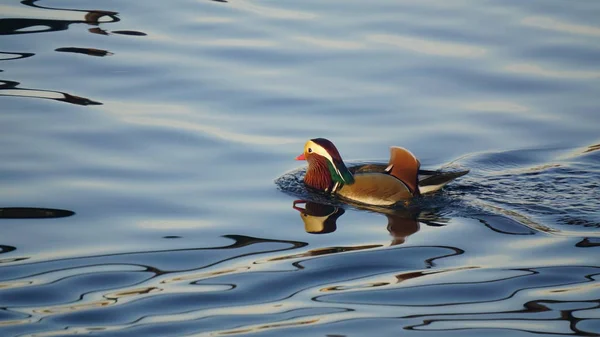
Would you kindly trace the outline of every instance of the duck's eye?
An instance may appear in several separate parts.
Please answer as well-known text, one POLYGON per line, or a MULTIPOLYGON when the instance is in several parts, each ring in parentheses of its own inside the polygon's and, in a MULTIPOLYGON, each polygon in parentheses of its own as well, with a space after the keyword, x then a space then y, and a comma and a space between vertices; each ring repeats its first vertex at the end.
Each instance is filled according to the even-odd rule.
POLYGON ((312 153, 312 148, 308 148, 308 153, 312 153))

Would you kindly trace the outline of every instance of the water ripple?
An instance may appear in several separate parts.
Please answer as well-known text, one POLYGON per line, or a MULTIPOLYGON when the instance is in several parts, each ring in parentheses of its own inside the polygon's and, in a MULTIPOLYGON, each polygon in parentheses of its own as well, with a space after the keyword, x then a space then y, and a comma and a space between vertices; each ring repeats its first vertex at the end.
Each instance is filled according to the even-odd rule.
POLYGON ((473 1, 318 1, 196 0, 93 3, 103 9, 85 9, 92 2, 72 4, 27 0, 0 5, 1 69, 0 93, 2 136, 0 142, 0 336, 332 336, 445 336, 600 335, 599 196, 600 167, 598 97, 598 3, 531 0, 484 3, 473 1), (335 141, 348 163, 387 162, 388 145, 406 146, 418 156, 424 168, 471 169, 470 173, 435 194, 387 210, 347 204, 330 196, 307 191, 301 180, 306 164, 293 161, 307 139, 324 136, 335 141))
POLYGON ((547 17, 542 17, 535 16, 523 18, 521 22, 523 25, 566 33, 581 35, 600 36, 600 28, 592 26, 580 25, 572 23, 565 22, 555 18, 547 17))
POLYGON ((479 47, 470 46, 462 44, 444 42, 440 41, 434 41, 405 36, 387 35, 378 34, 368 36, 367 39, 374 42, 385 44, 419 53, 441 56, 458 57, 473 58, 480 57, 486 54, 486 49, 479 47))
POLYGON ((12 81, 0 81, 0 96, 29 97, 47 99, 85 106, 90 105, 102 105, 102 103, 83 97, 77 96, 64 92, 24 88, 19 88, 20 83, 12 81))

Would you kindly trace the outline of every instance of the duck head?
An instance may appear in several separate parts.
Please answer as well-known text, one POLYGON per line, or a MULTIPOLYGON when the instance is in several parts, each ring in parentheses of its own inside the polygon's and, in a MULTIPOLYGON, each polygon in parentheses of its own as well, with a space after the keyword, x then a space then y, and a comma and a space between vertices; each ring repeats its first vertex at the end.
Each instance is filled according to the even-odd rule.
POLYGON ((337 149, 332 142, 324 138, 317 138, 309 140, 305 145, 303 153, 296 158, 296 160, 306 160, 308 164, 307 171, 304 178, 304 182, 308 186, 321 191, 333 192, 337 189, 346 184, 350 185, 354 183, 354 177, 344 163, 337 149))

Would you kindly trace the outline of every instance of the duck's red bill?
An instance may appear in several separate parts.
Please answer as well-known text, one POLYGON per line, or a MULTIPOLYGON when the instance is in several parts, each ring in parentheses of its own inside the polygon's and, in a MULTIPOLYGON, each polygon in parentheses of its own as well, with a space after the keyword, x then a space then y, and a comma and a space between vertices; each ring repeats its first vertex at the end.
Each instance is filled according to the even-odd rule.
POLYGON ((298 160, 306 160, 304 153, 302 154, 301 154, 294 159, 298 160))

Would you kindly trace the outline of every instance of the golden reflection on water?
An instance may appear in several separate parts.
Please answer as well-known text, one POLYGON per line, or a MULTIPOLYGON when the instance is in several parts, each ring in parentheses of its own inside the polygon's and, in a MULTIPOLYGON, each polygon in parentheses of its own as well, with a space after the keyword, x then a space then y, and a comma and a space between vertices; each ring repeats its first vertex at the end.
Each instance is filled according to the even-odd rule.
POLYGON ((558 157, 557 159, 564 160, 574 159, 583 155, 584 155, 600 150, 600 144, 593 144, 595 145, 590 145, 586 147, 576 149, 569 152, 563 155, 558 157))
POLYGON ((154 287, 143 287, 145 288, 130 289, 128 290, 111 293, 105 294, 104 297, 108 299, 113 299, 118 300, 123 298, 134 297, 141 295, 147 295, 145 294, 155 293, 163 291, 163 289, 162 288, 154 287))
POLYGON ((224 336, 245 333, 257 332, 267 330, 283 328, 288 327, 295 327, 305 325, 319 323, 323 319, 315 317, 311 319, 302 318, 304 319, 297 319, 289 320, 277 323, 266 324, 253 326, 246 328, 242 329, 238 329, 219 331, 212 334, 218 335, 222 335, 224 336))
POLYGON ((587 149, 582 152, 584 153, 588 153, 600 150, 600 144, 596 144, 594 145, 588 146, 588 148, 587 149))
POLYGON ((0 321, 0 326, 8 326, 17 325, 28 324, 33 323, 33 320, 31 319, 23 319, 19 320, 12 320, 0 321))
POLYGON ((424 331, 444 331, 460 329, 497 329, 521 331, 534 332, 536 333, 571 334, 572 330, 569 328, 570 322, 563 320, 558 321, 549 319, 538 321, 516 319, 512 320, 503 319, 499 320, 484 320, 480 319, 472 320, 466 319, 462 320, 456 319, 450 320, 437 319, 426 322, 425 324, 413 327, 415 330, 424 331))
POLYGON ((117 303, 116 299, 111 300, 105 299, 107 300, 101 300, 93 301, 85 303, 70 305, 62 305, 35 309, 31 312, 38 314, 60 314, 96 308, 108 306, 117 303))
POLYGON ((24 280, 20 281, 8 281, 0 283, 0 289, 19 288, 34 285, 38 283, 31 280, 24 280))
POLYGON ((221 269, 210 272, 193 273, 189 273, 185 275, 168 278, 159 282, 162 284, 174 283, 175 282, 192 281, 196 282, 218 276, 234 274, 251 271, 252 266, 242 266, 234 268, 229 268, 221 269))
MULTIPOLYGON (((342 284, 330 285, 319 290, 321 292, 334 293, 332 292, 340 293, 367 290, 371 288, 390 288, 418 286, 440 285, 453 281, 457 283, 464 282, 463 275, 461 272, 474 270, 481 268, 478 266, 466 266, 464 267, 448 268, 436 270, 425 269, 421 270, 413 270, 401 273, 387 273, 369 277, 364 277, 357 280, 351 280, 347 281, 342 284)), ((494 277, 490 276, 477 279, 471 276, 468 282, 478 282, 493 281, 494 277)))

